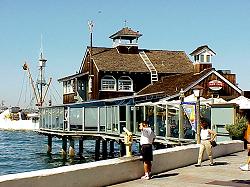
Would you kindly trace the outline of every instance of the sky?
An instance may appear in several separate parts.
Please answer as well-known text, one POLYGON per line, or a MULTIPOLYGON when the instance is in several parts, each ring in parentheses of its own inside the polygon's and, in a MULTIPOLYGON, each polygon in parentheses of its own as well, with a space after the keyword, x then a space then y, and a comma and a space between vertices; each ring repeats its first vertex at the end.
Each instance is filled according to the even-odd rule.
POLYGON ((152 1, 146 0, 93 0, 89 1, 83 0, 42 0, 0 0, 0 105, 11 106, 27 106, 31 97, 30 85, 27 86, 27 73, 21 69, 25 61, 29 66, 33 79, 36 80, 38 73, 38 61, 41 48, 47 61, 46 68, 46 80, 52 77, 52 83, 49 92, 54 104, 62 104, 62 83, 56 81, 60 78, 76 73, 79 69, 87 47, 90 43, 88 24, 90 20, 94 22, 93 35, 93 46, 100 47, 112 47, 112 40, 108 37, 124 27, 125 25, 143 34, 139 39, 139 47, 146 49, 156 49, 180 51, 185 51, 189 58, 193 60, 189 54, 198 47, 202 45, 207 45, 217 54, 212 58, 214 68, 218 70, 230 70, 235 73, 238 86, 243 90, 250 90, 250 75, 249 71, 250 61, 250 0, 156 0, 152 1))

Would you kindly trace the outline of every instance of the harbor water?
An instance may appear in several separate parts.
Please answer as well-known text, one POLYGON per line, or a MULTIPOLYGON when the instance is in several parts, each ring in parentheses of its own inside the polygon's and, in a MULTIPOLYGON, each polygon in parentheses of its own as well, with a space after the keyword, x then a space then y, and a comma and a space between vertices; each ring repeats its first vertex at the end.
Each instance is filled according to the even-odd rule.
MULTIPOLYGON (((61 139, 53 138, 52 149, 52 154, 50 155, 47 154, 47 137, 36 133, 31 131, 0 131, 0 175, 12 174, 16 173, 32 171, 36 170, 54 168, 67 165, 77 164, 94 161, 95 149, 95 141, 89 140, 84 141, 84 151, 83 153, 84 159, 77 158, 76 156, 74 160, 69 159, 63 160, 60 152, 62 145, 61 139)), ((119 156, 119 148, 117 144, 115 144, 115 157, 119 156)), ((77 143, 75 148, 77 154, 77 143)))

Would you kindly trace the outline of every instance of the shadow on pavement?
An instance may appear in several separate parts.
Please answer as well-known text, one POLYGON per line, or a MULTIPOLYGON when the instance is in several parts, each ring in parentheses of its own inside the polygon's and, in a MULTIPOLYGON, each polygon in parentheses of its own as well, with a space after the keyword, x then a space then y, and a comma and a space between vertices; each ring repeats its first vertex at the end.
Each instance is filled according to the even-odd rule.
POLYGON ((205 184, 210 184, 214 185, 225 186, 240 187, 249 186, 250 182, 250 180, 238 180, 224 181, 220 181, 217 180, 213 181, 205 184))
POLYGON ((215 163, 214 161, 214 166, 221 165, 228 165, 228 162, 224 161, 216 161, 215 163))
POLYGON ((163 174, 153 175, 152 178, 162 178, 174 176, 179 175, 179 173, 172 173, 168 174, 166 173, 161 173, 163 174))
POLYGON ((245 184, 249 184, 250 186, 250 180, 232 180, 232 182, 236 183, 245 184))

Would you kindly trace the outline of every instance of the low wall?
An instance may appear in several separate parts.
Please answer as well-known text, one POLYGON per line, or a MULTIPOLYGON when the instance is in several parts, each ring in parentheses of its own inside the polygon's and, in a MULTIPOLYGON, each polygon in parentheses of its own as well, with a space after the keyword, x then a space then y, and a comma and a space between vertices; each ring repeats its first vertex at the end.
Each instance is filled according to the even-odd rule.
MULTIPOLYGON (((129 158, 123 157, 113 159, 94 162, 62 167, 51 169, 47 169, 29 172, 14 174, 0 176, 0 187, 43 187, 47 186, 60 187, 75 187, 104 186, 119 183, 140 178, 143 174, 143 165, 140 157, 131 157, 129 158)), ((185 166, 193 164, 197 162, 198 153, 199 149, 199 145, 188 145, 186 146, 179 146, 172 148, 157 150, 154 151, 153 172, 154 174, 185 166)), ((214 158, 226 155, 244 150, 244 145, 242 141, 228 141, 224 142, 220 142, 217 147, 213 148, 213 152, 214 158)), ((203 159, 207 159, 206 155, 203 159)))

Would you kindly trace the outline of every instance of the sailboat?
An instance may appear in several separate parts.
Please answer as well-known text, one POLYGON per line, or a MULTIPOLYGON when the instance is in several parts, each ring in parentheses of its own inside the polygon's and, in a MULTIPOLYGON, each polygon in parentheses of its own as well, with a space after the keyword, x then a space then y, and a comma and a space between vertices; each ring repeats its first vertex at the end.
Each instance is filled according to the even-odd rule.
POLYGON ((22 109, 19 107, 11 107, 3 111, 0 115, 0 129, 3 130, 38 130, 39 128, 39 112, 38 108, 44 105, 46 95, 52 79, 50 78, 47 84, 44 78, 44 73, 46 62, 47 60, 43 58, 43 54, 41 51, 39 62, 39 70, 40 74, 36 85, 36 87, 33 80, 31 74, 28 64, 25 62, 23 66, 23 70, 27 71, 31 86, 32 86, 33 93, 36 100, 36 109, 32 110, 28 110, 22 109), (46 88, 45 92, 43 92, 44 87, 47 87, 46 88))

